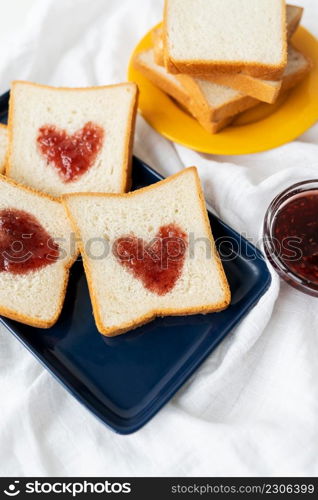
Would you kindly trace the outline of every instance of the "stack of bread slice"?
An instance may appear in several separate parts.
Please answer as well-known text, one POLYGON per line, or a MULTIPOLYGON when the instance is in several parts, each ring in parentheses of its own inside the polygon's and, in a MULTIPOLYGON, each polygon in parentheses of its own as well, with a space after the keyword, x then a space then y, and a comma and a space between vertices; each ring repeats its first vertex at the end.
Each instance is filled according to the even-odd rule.
POLYGON ((300 22, 303 11, 301 7, 286 5, 284 0, 230 0, 166 0, 163 24, 153 31, 153 47, 146 51, 138 53, 135 58, 135 67, 157 86, 172 97, 197 119, 208 132, 215 133, 227 126, 241 113, 263 102, 272 104, 285 92, 302 80, 311 69, 311 61, 292 45, 291 39, 300 22))

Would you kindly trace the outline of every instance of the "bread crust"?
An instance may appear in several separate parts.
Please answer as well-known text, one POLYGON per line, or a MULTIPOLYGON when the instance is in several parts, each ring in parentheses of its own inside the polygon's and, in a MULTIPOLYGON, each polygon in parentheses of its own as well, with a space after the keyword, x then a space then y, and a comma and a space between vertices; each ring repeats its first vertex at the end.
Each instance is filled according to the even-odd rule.
POLYGON ((56 87, 20 80, 12 81, 9 102, 8 127, 8 148, 5 165, 5 174, 10 177, 11 162, 13 147, 13 121, 15 105, 12 91, 16 85, 22 84, 34 87, 49 89, 55 91, 86 91, 125 86, 129 86, 134 88, 135 98, 131 105, 129 116, 129 128, 128 126, 125 141, 125 158, 122 171, 121 190, 124 192, 130 188, 131 182, 132 151, 135 125, 138 102, 138 98, 139 90, 137 85, 133 82, 122 83, 110 85, 86 87, 79 87, 75 88, 67 87, 56 87))
MULTIPOLYGON (((65 299, 70 269, 72 265, 76 260, 79 254, 78 248, 64 264, 64 279, 57 309, 54 315, 50 320, 46 321, 38 320, 40 319, 22 314, 0 305, 0 315, 8 318, 28 325, 34 327, 47 329, 53 326, 57 321, 61 313, 65 299)), ((10 178, 0 174, 0 179, 13 186, 21 189, 29 193, 49 200, 57 203, 63 206, 63 204, 60 198, 38 191, 28 186, 23 185, 10 178)))
POLYGON ((201 74, 211 75, 212 76, 216 73, 222 72, 225 73, 231 73, 235 74, 243 71, 247 74, 254 77, 270 80, 279 80, 282 76, 287 63, 287 58, 283 57, 281 63, 278 65, 267 66, 256 62, 251 64, 231 62, 213 61, 199 61, 195 62, 181 61, 175 61, 171 56, 165 55, 165 63, 169 72, 173 74, 185 74, 197 77, 201 74))
POLYGON ((283 46, 282 58, 279 64, 267 65, 257 62, 222 61, 192 60, 176 60, 170 55, 168 47, 167 17, 168 5, 168 0, 165 0, 163 24, 163 36, 164 58, 165 65, 168 71, 174 74, 183 73, 194 76, 197 76, 201 74, 212 75, 216 72, 220 72, 235 73, 243 71, 253 77, 272 80, 280 79, 283 73, 287 63, 287 39, 286 16, 286 5, 285 0, 280 0, 283 11, 282 22, 283 46))
POLYGON ((130 190, 132 183, 132 156, 134 140, 135 133, 136 119, 138 107, 139 89, 137 84, 133 83, 135 90, 135 98, 131 106, 129 117, 129 122, 130 126, 127 128, 127 132, 125 140, 125 168, 124 173, 122 179, 122 192, 126 192, 130 190))
MULTIPOLYGON (((5 170, 7 158, 8 150, 8 145, 7 143, 6 150, 2 163, 1 161, 0 164, 0 174, 2 174, 5 170)), ((0 130, 7 132, 7 126, 4 124, 0 123, 0 130)))
POLYGON ((160 185, 167 184, 172 180, 184 174, 184 170, 152 185, 140 189, 126 194, 81 193, 72 193, 63 195, 62 200, 65 204, 66 210, 72 223, 75 232, 79 238, 80 242, 80 251, 82 255, 95 320, 98 331, 102 334, 108 337, 113 337, 125 333, 151 321, 157 317, 164 316, 175 316, 199 314, 203 314, 222 311, 229 306, 231 299, 231 293, 221 260, 218 254, 213 237, 199 176, 196 167, 189 167, 185 171, 192 170, 195 175, 196 187, 200 205, 202 209, 206 230, 210 240, 214 258, 219 272, 219 276, 225 293, 225 297, 223 301, 210 306, 206 306, 181 309, 174 309, 170 308, 160 309, 153 309, 148 312, 136 320, 124 324, 119 328, 111 328, 104 326, 99 309, 99 304, 95 292, 89 263, 84 248, 80 230, 68 206, 67 202, 69 198, 76 197, 90 196, 119 198, 126 197, 136 197, 141 193, 151 191, 160 185))

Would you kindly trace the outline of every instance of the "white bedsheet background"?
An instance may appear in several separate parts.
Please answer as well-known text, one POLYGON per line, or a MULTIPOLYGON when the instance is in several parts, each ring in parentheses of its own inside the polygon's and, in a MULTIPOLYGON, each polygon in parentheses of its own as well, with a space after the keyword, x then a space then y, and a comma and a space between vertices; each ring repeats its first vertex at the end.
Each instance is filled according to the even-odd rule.
MULTIPOLYGON (((3 327, 0 331, 0 475, 181 475, 318 475, 318 327, 317 300, 298 293, 279 281, 274 273, 271 288, 252 312, 226 339, 170 403, 144 428, 134 435, 124 437, 113 434, 72 398, 3 327)), ((0 66, 0 91, 6 91, 12 79, 27 79, 60 86, 79 86, 105 84, 124 80, 131 51, 141 36, 161 18, 162 2, 157 0, 39 0, 28 16, 23 30, 12 34, 1 51, 0 66)), ((266 153, 236 157, 222 157, 201 155, 170 143, 158 135, 139 116, 134 153, 166 176, 186 166, 196 165, 199 169, 208 201, 222 218, 236 229, 257 241, 267 205, 278 192, 296 181, 318 177, 318 124, 297 141, 266 153)), ((306 9, 303 23, 318 37, 318 0, 298 0, 306 9)))

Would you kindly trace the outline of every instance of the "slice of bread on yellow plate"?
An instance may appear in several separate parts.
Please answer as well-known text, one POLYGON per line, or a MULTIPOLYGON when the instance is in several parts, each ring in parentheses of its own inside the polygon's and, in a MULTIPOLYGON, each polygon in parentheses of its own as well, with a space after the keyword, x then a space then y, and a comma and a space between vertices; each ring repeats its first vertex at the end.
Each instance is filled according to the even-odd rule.
MULTIPOLYGON (((228 86, 245 94, 264 102, 271 103, 275 102, 281 89, 282 81, 280 80, 275 81, 259 79, 242 72, 229 74, 220 72, 212 75, 199 75, 199 78, 208 80, 218 84, 228 86)), ((303 8, 291 5, 287 5, 287 31, 288 39, 290 39, 299 25, 303 12, 303 8)), ((153 31, 154 55, 155 62, 164 66, 163 49, 162 28, 158 27, 153 31)))
POLYGON ((225 309, 230 304, 230 290, 212 235, 204 198, 196 168, 192 167, 153 185, 124 195, 100 194, 70 194, 63 197, 75 231, 80 236, 80 246, 91 297, 95 319, 99 332, 107 336, 115 336, 137 327, 153 319, 157 316, 203 314, 225 309))
POLYGON ((6 125, 0 124, 0 174, 4 173, 5 168, 5 164, 7 152, 8 144, 8 133, 6 125))
POLYGON ((76 246, 72 239, 72 228, 62 203, 56 199, 22 186, 1 175, 0 180, 0 314, 12 319, 35 327, 48 328, 56 322, 63 306, 70 267, 77 255, 76 246))
POLYGON ((126 83, 101 87, 81 88, 57 88, 26 82, 17 81, 12 84, 9 107, 9 152, 6 174, 19 182, 56 196, 70 192, 124 192, 129 189, 131 178, 131 157, 138 89, 134 83, 126 83))
POLYGON ((280 78, 287 63, 286 0, 166 0, 164 13, 163 28, 164 59, 168 70, 174 73, 186 73, 191 75, 208 74, 219 71, 232 72, 244 71, 252 76, 271 80, 280 78))
POLYGON ((207 99, 202 105, 202 99, 196 100, 195 93, 185 87, 179 75, 175 75, 168 73, 166 69, 155 62, 153 49, 136 54, 133 65, 153 83, 177 101, 198 120, 202 127, 211 133, 216 133, 231 123, 237 111, 242 111, 256 105, 257 101, 252 98, 244 96, 240 93, 231 89, 208 82, 208 87, 211 91, 207 93, 207 99), (210 112, 206 113, 208 107, 210 112))

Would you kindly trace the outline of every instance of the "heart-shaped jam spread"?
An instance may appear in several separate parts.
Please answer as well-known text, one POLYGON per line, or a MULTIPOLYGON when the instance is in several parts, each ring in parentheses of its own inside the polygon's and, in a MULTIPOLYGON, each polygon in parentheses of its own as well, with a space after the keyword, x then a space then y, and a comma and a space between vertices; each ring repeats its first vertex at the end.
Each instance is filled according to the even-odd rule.
POLYGON ((22 210, 10 209, 4 209, 0 211, 0 272, 9 272, 15 274, 24 274, 30 271, 37 270, 53 263, 58 259, 60 254, 59 247, 48 233, 37 220, 34 216, 22 210))
POLYGON ((65 130, 61 130, 53 125, 46 125, 41 127, 38 132, 37 143, 40 153, 45 156, 48 162, 56 168, 60 176, 65 183, 74 181, 88 171, 95 161, 98 154, 102 147, 104 136, 104 130, 98 125, 88 121, 83 128, 70 135, 65 130))
POLYGON ((146 242, 144 240, 133 235, 122 236, 115 241, 113 249, 113 253, 119 263, 129 270, 137 278, 141 280, 145 288, 158 295, 164 295, 172 290, 180 277, 184 263, 188 242, 187 234, 179 227, 175 224, 169 224, 161 227, 153 240, 146 242))

